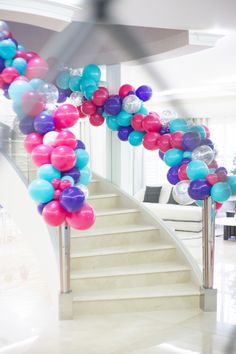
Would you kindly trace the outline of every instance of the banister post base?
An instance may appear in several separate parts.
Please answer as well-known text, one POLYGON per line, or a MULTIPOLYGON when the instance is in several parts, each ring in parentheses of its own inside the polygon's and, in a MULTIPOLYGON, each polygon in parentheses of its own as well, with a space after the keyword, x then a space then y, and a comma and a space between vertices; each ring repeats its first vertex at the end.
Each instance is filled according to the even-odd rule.
POLYGON ((70 293, 60 293, 59 296, 59 320, 72 320, 73 318, 73 299, 72 292, 68 292, 70 293))
POLYGON ((200 304, 200 308, 205 312, 216 312, 217 310, 217 289, 213 289, 201 288, 200 304))

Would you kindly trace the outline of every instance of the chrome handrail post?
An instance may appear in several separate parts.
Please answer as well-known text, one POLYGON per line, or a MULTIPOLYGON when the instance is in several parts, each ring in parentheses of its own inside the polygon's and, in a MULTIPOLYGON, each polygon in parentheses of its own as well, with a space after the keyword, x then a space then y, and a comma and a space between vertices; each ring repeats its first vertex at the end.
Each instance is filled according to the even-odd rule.
POLYGON ((60 248, 59 253, 60 251, 60 276, 61 292, 62 294, 66 294, 71 292, 70 285, 70 228, 67 224, 63 224, 60 228, 59 230, 60 248))

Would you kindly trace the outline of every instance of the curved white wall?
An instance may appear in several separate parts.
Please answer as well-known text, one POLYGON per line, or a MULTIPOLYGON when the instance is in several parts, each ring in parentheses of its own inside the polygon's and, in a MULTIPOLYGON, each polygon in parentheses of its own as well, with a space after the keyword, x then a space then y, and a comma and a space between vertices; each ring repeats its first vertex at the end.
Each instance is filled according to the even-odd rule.
POLYGON ((49 292, 53 301, 58 301, 59 285, 59 269, 57 263, 57 254, 56 250, 57 246, 57 239, 51 240, 51 237, 58 237, 55 231, 55 235, 50 235, 48 228, 38 213, 34 202, 30 198, 26 186, 8 160, 0 153, 0 202, 10 214, 21 231, 23 235, 32 249, 39 262, 42 275, 48 286, 49 292))

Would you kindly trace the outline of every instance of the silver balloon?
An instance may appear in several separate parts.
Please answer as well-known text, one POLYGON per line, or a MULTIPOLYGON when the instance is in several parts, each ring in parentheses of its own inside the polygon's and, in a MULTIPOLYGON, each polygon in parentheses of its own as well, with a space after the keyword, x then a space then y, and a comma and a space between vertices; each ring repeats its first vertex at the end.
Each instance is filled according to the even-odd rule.
POLYGON ((5 32, 9 32, 9 28, 7 23, 5 21, 1 21, 0 19, 0 32, 7 31, 5 32))
POLYGON ((189 205, 195 202, 189 195, 188 191, 189 187, 191 181, 187 180, 184 180, 179 182, 173 187, 173 191, 172 193, 174 200, 178 203, 182 205, 189 205))
POLYGON ((45 98, 46 102, 46 104, 56 104, 59 96, 59 92, 56 86, 52 84, 48 83, 44 83, 43 85, 39 87, 38 92, 39 94, 45 98))
POLYGON ((70 96, 71 103, 75 106, 77 107, 78 106, 82 104, 83 100, 83 94, 81 92, 75 91, 77 92, 72 92, 70 96))
POLYGON ((203 146, 199 146, 193 150, 192 155, 192 160, 199 160, 204 161, 208 166, 214 159, 214 151, 207 145, 201 145, 203 146))
POLYGON ((76 188, 77 187, 84 193, 85 197, 85 199, 87 199, 89 195, 89 193, 88 189, 85 185, 81 184, 77 183, 79 184, 76 184, 76 188))
POLYGON ((78 68, 76 69, 70 69, 70 72, 71 76, 82 76, 82 70, 78 68))
POLYGON ((138 112, 141 107, 141 102, 139 98, 135 95, 132 94, 127 96, 123 99, 122 106, 122 107, 126 112, 130 113, 134 113, 138 112))

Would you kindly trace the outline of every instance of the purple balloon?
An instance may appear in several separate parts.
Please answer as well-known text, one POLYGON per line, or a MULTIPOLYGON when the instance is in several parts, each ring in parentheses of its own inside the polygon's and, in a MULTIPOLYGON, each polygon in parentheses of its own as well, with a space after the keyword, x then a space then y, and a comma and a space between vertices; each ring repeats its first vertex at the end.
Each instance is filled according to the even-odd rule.
POLYGON ((210 196, 211 189, 211 185, 204 179, 202 179, 192 180, 189 186, 188 192, 190 197, 195 200, 203 200, 210 196))
POLYGON ((227 169, 224 167, 220 167, 216 169, 215 172, 215 173, 222 172, 223 172, 227 175, 228 173, 227 169))
POLYGON ((210 149, 211 147, 213 151, 214 149, 214 145, 212 141, 210 139, 206 138, 204 139, 202 139, 200 143, 200 145, 206 145, 210 147, 210 149))
POLYGON ((164 154, 160 149, 158 153, 159 155, 159 156, 163 161, 164 155, 164 154))
POLYGON ((2 72, 5 67, 4 61, 3 58, 0 57, 0 74, 2 72))
POLYGON ((123 141, 127 141, 130 133, 134 130, 133 129, 131 126, 127 126, 127 127, 120 126, 118 130, 118 138, 123 141))
POLYGON ((120 96, 115 96, 108 98, 109 99, 105 102, 104 109, 105 113, 108 113, 106 114, 114 116, 117 115, 121 110, 122 106, 121 101, 119 97, 120 96))
POLYGON ((66 90, 64 89, 58 88, 59 95, 58 98, 57 102, 60 103, 62 103, 66 101, 67 97, 69 97, 69 96, 71 92, 71 90, 67 89, 66 90))
POLYGON ((168 126, 162 126, 159 131, 160 135, 164 135, 170 133, 170 130, 168 126))
POLYGON ((4 94, 4 95, 7 99, 11 99, 10 98, 8 91, 10 85, 8 84, 4 84, 3 88, 4 94))
POLYGON ((37 209, 39 214, 42 215, 42 214, 44 207, 48 204, 46 203, 42 203, 37 205, 37 209))
POLYGON ((79 188, 75 187, 70 187, 68 188, 67 188, 61 193, 60 198, 60 202, 61 204, 67 211, 72 212, 78 211, 78 210, 82 208, 83 205, 85 200, 85 196, 83 192, 79 188))
POLYGON ((33 118, 29 118, 27 117, 23 119, 19 122, 19 128, 22 133, 26 135, 31 133, 35 132, 34 125, 34 120, 33 118))
POLYGON ((17 46, 15 47, 18 47, 18 43, 16 39, 12 38, 9 39, 17 46))
POLYGON ((54 130, 55 128, 54 120, 52 116, 46 112, 43 112, 41 113, 35 117, 34 123, 34 127, 37 132, 41 134, 46 134, 46 133, 54 130))
POLYGON ((78 168, 77 167, 73 167, 73 168, 69 170, 62 173, 62 177, 67 176, 69 176, 73 178, 75 183, 77 183, 79 180, 80 176, 80 172, 78 168))
POLYGON ((197 132, 188 132, 183 135, 182 145, 185 150, 189 150, 192 151, 197 147, 200 145, 201 141, 201 137, 199 133, 197 132))
POLYGON ((178 183, 180 180, 178 176, 179 165, 177 165, 172 167, 168 170, 167 177, 168 181, 172 184, 174 185, 178 183))
POLYGON ((77 144, 75 149, 85 149, 85 145, 81 140, 77 140, 77 144))
POLYGON ((136 91, 136 96, 142 100, 143 102, 144 100, 144 102, 149 100, 152 96, 152 91, 151 87, 144 85, 140 86, 136 91))
POLYGON ((180 164, 183 165, 183 164, 187 164, 192 161, 190 158, 183 158, 180 164))
POLYGON ((102 114, 104 112, 104 108, 102 107, 98 107, 97 105, 96 110, 96 112, 102 114))

